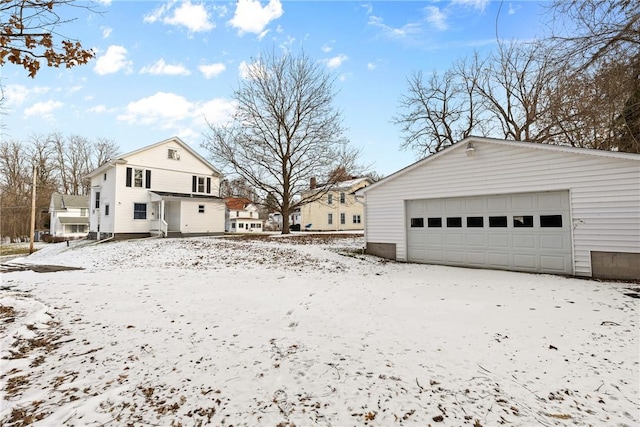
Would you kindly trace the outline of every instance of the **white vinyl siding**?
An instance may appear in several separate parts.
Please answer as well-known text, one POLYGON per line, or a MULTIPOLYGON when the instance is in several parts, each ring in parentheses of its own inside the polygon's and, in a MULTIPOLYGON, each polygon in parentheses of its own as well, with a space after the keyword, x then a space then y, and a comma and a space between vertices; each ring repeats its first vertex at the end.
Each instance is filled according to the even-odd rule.
POLYGON ((396 243, 396 259, 407 261, 404 201, 408 200, 549 191, 569 190, 573 237, 575 275, 591 276, 590 251, 613 251, 640 252, 640 161, 632 158, 610 157, 587 151, 574 152, 537 148, 528 143, 523 145, 475 141, 474 155, 466 156, 464 147, 455 146, 435 157, 415 164, 366 191, 365 232, 367 242, 396 243))

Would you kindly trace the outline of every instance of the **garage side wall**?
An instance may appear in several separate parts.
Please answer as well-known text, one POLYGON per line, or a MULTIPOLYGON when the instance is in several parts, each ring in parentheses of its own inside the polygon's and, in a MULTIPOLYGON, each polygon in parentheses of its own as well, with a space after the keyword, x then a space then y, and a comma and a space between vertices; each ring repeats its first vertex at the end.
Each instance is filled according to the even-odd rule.
POLYGON ((577 276, 591 276, 591 251, 640 254, 640 161, 585 154, 571 153, 474 141, 475 149, 472 155, 467 155, 463 147, 453 149, 437 158, 423 163, 365 192, 366 202, 365 232, 367 244, 396 244, 396 260, 407 261, 405 204, 407 200, 565 190, 569 190, 573 228, 574 271, 577 276))

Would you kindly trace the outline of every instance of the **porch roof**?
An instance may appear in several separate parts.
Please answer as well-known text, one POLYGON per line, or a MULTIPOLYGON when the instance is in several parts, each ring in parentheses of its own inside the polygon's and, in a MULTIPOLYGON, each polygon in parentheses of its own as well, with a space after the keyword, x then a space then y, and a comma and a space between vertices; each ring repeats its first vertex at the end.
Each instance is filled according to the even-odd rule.
POLYGON ((150 191, 150 193, 154 194, 163 198, 168 198, 191 199, 201 199, 218 200, 222 201, 223 199, 217 196, 206 194, 179 193, 174 192, 154 191, 150 191))
POLYGON ((58 221, 59 220, 61 224, 69 224, 73 225, 76 224, 81 225, 85 225, 89 224, 89 220, 88 217, 66 216, 62 216, 64 217, 58 217, 58 221))

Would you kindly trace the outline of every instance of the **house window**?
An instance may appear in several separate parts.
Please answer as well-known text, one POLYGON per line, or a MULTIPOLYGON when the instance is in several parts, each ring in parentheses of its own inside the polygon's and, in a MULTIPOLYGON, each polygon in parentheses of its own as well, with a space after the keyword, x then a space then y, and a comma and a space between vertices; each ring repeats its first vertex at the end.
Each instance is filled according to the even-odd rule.
POLYGON ((514 216, 513 219, 513 227, 516 228, 525 228, 523 227, 529 228, 533 227, 533 216, 514 216))
POLYGON ((236 227, 236 223, 235 222, 231 224, 232 229, 235 229, 236 227))
POLYGON ((411 223, 410 221, 411 227, 412 228, 423 228, 424 226, 424 218, 411 218, 411 223))
POLYGON ((105 216, 109 216, 110 209, 110 205, 109 204, 105 204, 105 216))
POLYGON ((489 219, 489 227, 496 228, 494 227, 502 228, 507 227, 507 217, 505 216, 490 216, 489 219))
POLYGON ((328 194, 327 197, 327 202, 328 204, 332 204, 333 202, 333 196, 332 194, 328 194))
POLYGON ((104 181, 108 180, 107 179, 107 173, 104 173, 103 178, 104 181))
POLYGON ((345 223, 346 225, 346 214, 344 213, 340 213, 340 224, 344 225, 345 223))
POLYGON ((143 185, 143 170, 141 169, 135 169, 134 172, 134 187, 140 187, 140 189, 143 185))
POLYGON ((100 207, 100 192, 96 192, 95 195, 95 206, 94 204, 95 209, 99 209, 100 207))
POLYGON ((86 231, 86 226, 84 225, 70 225, 70 232, 73 233, 82 233, 86 231))
POLYGON ((195 176, 195 174, 192 178, 192 193, 204 193, 211 194, 211 177, 195 176))
POLYGON ((353 215, 353 223, 356 224, 360 224, 361 222, 361 216, 359 215, 353 215))
POLYGON ((561 228, 562 226, 562 215, 541 215, 540 218, 540 227, 547 228, 552 227, 556 227, 561 228))
POLYGON ((243 229, 244 227, 244 223, 239 223, 239 228, 243 229))
POLYGON ((329 213, 327 217, 327 221, 329 225, 332 225, 333 223, 333 214, 331 213, 329 213))
POLYGON ((447 227, 450 228, 457 228, 462 227, 462 218, 460 217, 447 217, 447 227))
POLYGON ((345 193, 341 192, 340 195, 340 202, 341 204, 345 204, 345 193))
POLYGON ((484 224, 483 219, 484 218, 480 216, 478 217, 467 217, 467 227, 470 228, 482 228, 484 224))
POLYGON ((438 217, 430 217, 432 218, 428 218, 428 227, 431 228, 438 228, 442 227, 442 218, 438 217))
POLYGON ((147 217, 147 205, 143 203, 134 203, 134 219, 146 219, 147 217))
POLYGON ((198 205, 198 212, 201 213, 205 213, 205 205, 198 205))
POLYGON ((81 208, 80 211, 80 216, 83 216, 84 217, 88 215, 88 208, 81 208))
POLYGON ((180 160, 180 154, 177 149, 173 149, 169 148, 168 151, 168 159, 176 160, 180 160))

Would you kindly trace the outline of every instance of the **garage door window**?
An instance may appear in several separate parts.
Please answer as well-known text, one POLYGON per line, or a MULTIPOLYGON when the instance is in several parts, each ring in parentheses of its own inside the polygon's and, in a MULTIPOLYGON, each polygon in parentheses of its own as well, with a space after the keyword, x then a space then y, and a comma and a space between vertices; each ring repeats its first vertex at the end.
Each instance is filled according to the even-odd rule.
POLYGON ((540 227, 547 228, 552 227, 556 227, 561 228, 562 226, 562 215, 541 215, 540 218, 540 227))
POLYGON ((447 220, 447 227, 450 228, 457 228, 462 227, 462 218, 460 217, 448 217, 447 220))
POLYGON ((482 228, 484 225, 483 217, 479 216, 481 217, 467 217, 467 227, 470 228, 482 228))
POLYGON ((516 228, 529 228, 533 227, 533 216, 514 216, 513 219, 513 227, 516 228))
POLYGON ((428 218, 428 227, 431 228, 438 228, 442 227, 442 218, 428 218))
POLYGON ((420 228, 424 227, 424 219, 422 218, 411 218, 411 227, 414 228, 420 228))
POLYGON ((489 226, 493 228, 498 227, 507 227, 507 217, 505 216, 490 216, 489 219, 489 226))

